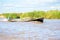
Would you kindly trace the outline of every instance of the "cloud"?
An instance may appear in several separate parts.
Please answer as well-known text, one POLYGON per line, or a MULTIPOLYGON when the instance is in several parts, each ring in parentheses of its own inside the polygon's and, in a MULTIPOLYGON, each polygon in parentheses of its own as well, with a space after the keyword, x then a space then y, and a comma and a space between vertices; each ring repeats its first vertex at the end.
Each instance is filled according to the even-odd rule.
POLYGON ((13 0, 10 1, 6 1, 2 4, 5 6, 15 6, 22 5, 20 6, 24 5, 29 6, 30 5, 34 5, 32 6, 36 5, 40 4, 38 5, 43 5, 44 4, 45 5, 47 3, 56 2, 58 0, 24 0, 26 1, 22 0, 24 1, 19 0, 15 1, 17 0, 11 1, 13 0))
MULTIPOLYGON (((38 10, 45 10, 52 9, 56 9, 60 8, 59 4, 60 6, 60 2, 57 0, 8 0, 10 1, 6 0, 3 0, 2 3, 2 5, 0 7, 1 8, 3 9, 0 9, 1 10, 4 12, 19 12, 23 11, 21 12, 25 11, 38 10)), ((1 4, 1 3, 0 2, 0 4, 1 4)))
POLYGON ((0 6, 1 8, 2 4, 0 1, 0 6))
POLYGON ((60 6, 52 6, 49 8, 56 9, 60 9, 60 6))
POLYGON ((48 3, 59 2, 58 0, 27 0, 23 1, 24 3, 25 5, 25 3, 28 4, 43 4, 48 3))
POLYGON ((24 0, 26 1, 22 0, 24 1, 19 0, 15 1, 17 0, 12 1, 12 0, 11 1, 7 1, 3 3, 3 6, 7 6, 10 7, 8 6, 14 7, 12 6, 17 7, 35 7, 39 5, 40 6, 44 6, 50 3, 58 1, 56 0, 24 0))
POLYGON ((23 8, 13 7, 15 8, 11 7, 4 7, 3 10, 3 12, 24 12, 33 11, 35 9, 33 8, 23 8))

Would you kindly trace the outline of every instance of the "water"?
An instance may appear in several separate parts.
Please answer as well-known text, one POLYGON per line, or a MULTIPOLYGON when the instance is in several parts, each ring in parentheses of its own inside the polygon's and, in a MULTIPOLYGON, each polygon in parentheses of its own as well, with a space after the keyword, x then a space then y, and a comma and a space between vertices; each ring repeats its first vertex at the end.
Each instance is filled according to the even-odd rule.
POLYGON ((48 20, 50 19, 46 19, 45 18, 44 23, 38 24, 31 22, 0 22, 0 39, 2 40, 6 40, 4 39, 9 40, 10 38, 10 40, 14 40, 12 39, 17 40, 60 40, 60 18, 59 20, 55 19, 54 21, 54 19, 48 20), (1 38, 1 36, 2 36, 2 37, 1 38), (7 38, 8 36, 8 39, 7 38))

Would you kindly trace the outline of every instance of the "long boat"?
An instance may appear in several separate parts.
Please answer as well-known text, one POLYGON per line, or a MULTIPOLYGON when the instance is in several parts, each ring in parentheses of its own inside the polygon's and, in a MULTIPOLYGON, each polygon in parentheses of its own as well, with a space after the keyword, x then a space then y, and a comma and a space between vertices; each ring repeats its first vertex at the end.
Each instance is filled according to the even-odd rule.
POLYGON ((27 22, 33 21, 42 22, 43 24, 44 18, 36 18, 38 19, 34 19, 26 21, 27 22))
POLYGON ((28 19, 26 18, 22 20, 18 19, 11 19, 8 21, 13 22, 27 22, 36 21, 44 23, 43 22, 44 18, 40 18, 34 19, 28 19))

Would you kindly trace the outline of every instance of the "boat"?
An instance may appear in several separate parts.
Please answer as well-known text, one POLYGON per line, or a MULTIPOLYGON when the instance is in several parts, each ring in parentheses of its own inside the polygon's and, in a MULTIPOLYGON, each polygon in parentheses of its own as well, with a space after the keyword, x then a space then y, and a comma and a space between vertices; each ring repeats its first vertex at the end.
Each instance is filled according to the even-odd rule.
POLYGON ((43 23, 44 19, 45 18, 36 18, 38 19, 33 19, 25 21, 27 20, 23 21, 25 22, 28 22, 35 21, 43 23))
POLYGON ((10 18, 9 19, 8 21, 13 22, 27 22, 36 21, 44 23, 43 22, 44 18, 39 18, 35 19, 27 18, 22 19, 18 18, 14 19, 10 18))
POLYGON ((39 18, 35 19, 31 20, 32 21, 36 21, 44 23, 43 22, 44 18, 39 18))

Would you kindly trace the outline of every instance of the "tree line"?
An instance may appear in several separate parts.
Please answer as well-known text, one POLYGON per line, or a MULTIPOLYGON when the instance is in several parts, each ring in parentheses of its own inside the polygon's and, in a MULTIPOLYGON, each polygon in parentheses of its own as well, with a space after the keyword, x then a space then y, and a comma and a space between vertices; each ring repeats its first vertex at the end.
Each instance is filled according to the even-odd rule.
POLYGON ((6 18, 11 17, 12 18, 16 18, 18 16, 21 18, 29 17, 32 18, 39 18, 44 17, 46 19, 60 19, 60 10, 51 10, 47 11, 35 11, 22 13, 4 13, 0 14, 1 15, 5 16, 6 18))

